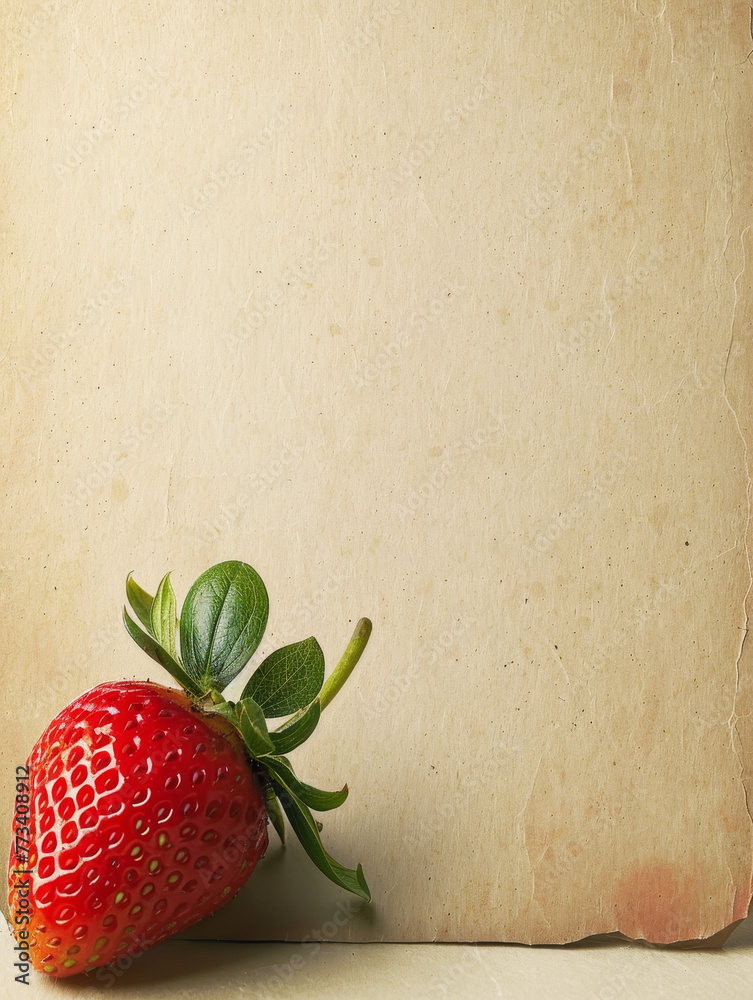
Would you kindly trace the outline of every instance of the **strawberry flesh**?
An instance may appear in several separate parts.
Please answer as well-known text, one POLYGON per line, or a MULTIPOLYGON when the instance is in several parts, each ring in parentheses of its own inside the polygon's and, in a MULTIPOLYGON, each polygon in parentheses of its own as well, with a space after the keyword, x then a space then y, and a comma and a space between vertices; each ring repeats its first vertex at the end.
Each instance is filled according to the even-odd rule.
POLYGON ((213 913, 240 890, 267 849, 267 813, 259 781, 235 729, 221 717, 198 710, 182 691, 147 682, 112 682, 98 685, 72 702, 52 721, 29 755, 32 832, 28 865, 22 865, 11 848, 8 898, 12 919, 20 912, 16 868, 31 868, 29 949, 32 966, 53 976, 65 977, 112 963, 123 955, 135 955, 213 913))

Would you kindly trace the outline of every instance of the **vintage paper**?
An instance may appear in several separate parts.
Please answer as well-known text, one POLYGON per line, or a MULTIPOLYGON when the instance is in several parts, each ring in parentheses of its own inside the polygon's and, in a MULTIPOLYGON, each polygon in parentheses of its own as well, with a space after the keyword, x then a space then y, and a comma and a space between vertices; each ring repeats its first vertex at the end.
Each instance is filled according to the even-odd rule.
POLYGON ((276 842, 239 898, 188 935, 239 939, 564 942, 614 932, 659 943, 711 938, 748 914, 752 878, 753 664, 746 638, 749 593, 752 153, 749 5, 656 0, 598 5, 581 2, 249 4, 239 0, 149 4, 11 0, 3 8, 3 389, 5 510, 0 578, 6 635, 2 821, 9 828, 12 774, 50 718, 84 688, 117 677, 156 677, 155 667, 128 639, 119 620, 127 572, 152 588, 169 568, 179 596, 207 565, 232 557, 253 563, 271 592, 270 629, 259 653, 315 633, 332 666, 361 614, 374 620, 373 638, 358 671, 296 759, 300 772, 325 787, 351 786, 348 805, 324 819, 324 843, 344 863, 362 862, 375 898, 366 908, 326 881, 292 843, 282 852, 276 842))

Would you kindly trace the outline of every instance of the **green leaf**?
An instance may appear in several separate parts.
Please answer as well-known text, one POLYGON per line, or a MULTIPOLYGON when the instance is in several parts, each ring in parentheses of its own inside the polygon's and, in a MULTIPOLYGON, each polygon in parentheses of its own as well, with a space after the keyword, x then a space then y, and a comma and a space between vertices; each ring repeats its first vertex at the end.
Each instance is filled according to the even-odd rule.
POLYGON ((311 637, 300 642, 280 648, 268 656, 260 665, 244 688, 242 697, 252 697, 261 707, 267 718, 279 717, 293 713, 309 705, 322 689, 325 667, 323 653, 316 639, 311 637))
POLYGON ((281 804, 295 833, 314 864, 329 878, 335 883, 367 901, 372 899, 360 863, 356 870, 349 869, 336 862, 325 850, 322 844, 317 826, 308 808, 285 784, 277 774, 271 776, 272 785, 278 796, 281 804))
POLYGON ((167 573, 160 583, 152 603, 150 612, 151 626, 151 633, 157 641, 174 659, 178 659, 176 643, 177 608, 176 598, 169 578, 171 574, 167 573))
POLYGON ((133 580, 132 576, 129 572, 127 579, 126 586, 127 598, 134 612, 145 629, 151 634, 151 610, 153 602, 153 597, 144 590, 133 580))
POLYGON ((186 671, 196 681, 208 688, 222 688, 229 684, 245 665, 258 647, 266 627, 269 607, 267 591, 261 579, 252 567, 239 561, 228 561, 213 566, 199 577, 190 589, 182 608, 180 631, 181 650, 186 671))
POLYGON ((300 717, 270 734, 271 741, 274 745, 274 752, 279 755, 288 753, 306 741, 315 729, 320 719, 321 711, 318 700, 314 700, 300 717))
POLYGON ((348 793, 347 783, 340 791, 330 792, 317 789, 300 781, 294 773, 287 758, 276 756, 267 756, 262 759, 262 764, 268 771, 272 779, 277 778, 307 806, 316 811, 327 811, 338 807, 346 800, 348 793))
POLYGON ((181 665, 152 637, 143 631, 129 616, 125 606, 123 612, 124 624, 129 634, 146 653, 162 666, 189 692, 198 697, 202 697, 206 692, 186 674, 181 665))
POLYGON ((284 819, 279 800, 273 788, 269 785, 264 791, 265 803, 270 820, 279 837, 282 844, 285 845, 285 830, 284 819))
POLYGON ((252 756, 257 757, 268 754, 274 750, 274 745, 270 737, 264 715, 260 707, 252 698, 244 698, 237 705, 241 733, 252 756))
POLYGON ((259 758, 269 754, 274 751, 274 745, 271 741, 264 716, 259 706, 252 699, 248 698, 237 703, 225 702, 215 705, 212 709, 230 720, 239 731, 250 754, 255 758, 259 758))

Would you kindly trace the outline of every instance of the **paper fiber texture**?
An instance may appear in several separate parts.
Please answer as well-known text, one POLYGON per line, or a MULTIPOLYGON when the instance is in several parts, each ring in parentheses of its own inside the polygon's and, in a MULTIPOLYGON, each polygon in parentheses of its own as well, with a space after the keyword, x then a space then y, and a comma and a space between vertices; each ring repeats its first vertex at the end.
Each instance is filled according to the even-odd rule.
POLYGON ((325 846, 344 864, 362 863, 375 899, 365 908, 325 880, 296 848, 273 845, 239 898, 188 935, 239 939, 564 942, 606 932, 663 942, 710 938, 748 913, 752 876, 753 666, 746 636, 749 591, 752 157, 749 5, 643 0, 637 3, 535 2, 318 4, 9 2, 3 6, 2 351, 4 509, 1 570, 5 680, 2 823, 9 828, 12 776, 51 717, 82 690, 104 680, 158 675, 119 621, 128 571, 150 590, 169 568, 180 599, 205 567, 228 557, 250 561, 268 585, 270 625, 260 653, 315 633, 332 667, 361 614, 375 623, 368 652, 307 746, 296 753, 298 772, 324 788, 350 784, 348 804, 323 820, 325 846))

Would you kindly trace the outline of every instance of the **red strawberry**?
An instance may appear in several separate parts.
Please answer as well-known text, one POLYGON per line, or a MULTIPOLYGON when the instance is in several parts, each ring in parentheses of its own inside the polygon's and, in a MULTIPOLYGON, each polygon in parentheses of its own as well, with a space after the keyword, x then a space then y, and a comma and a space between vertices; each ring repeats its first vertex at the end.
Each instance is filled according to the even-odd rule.
POLYGON ((325 707, 350 673, 368 638, 370 624, 363 619, 343 659, 324 687, 321 651, 313 638, 278 650, 261 663, 236 704, 226 701, 219 690, 238 673, 258 644, 266 624, 266 591, 256 573, 244 563, 224 563, 206 572, 189 591, 179 624, 168 576, 153 599, 128 578, 128 596, 147 633, 125 615, 129 633, 185 685, 186 692, 148 682, 119 681, 101 684, 72 701, 49 725, 29 755, 30 843, 14 838, 10 856, 8 900, 15 931, 33 967, 60 978, 108 964, 124 954, 141 951, 211 914, 239 891, 268 847, 268 818, 284 838, 281 804, 312 859, 329 878, 366 899, 371 898, 361 871, 343 868, 325 853, 309 809, 330 809, 342 803, 348 791, 322 792, 297 780, 284 754, 309 737, 325 707), (275 732, 269 733, 265 717, 293 716, 275 732), (179 626, 182 660, 174 641, 179 626))
MULTIPOLYGON (((110 962, 135 941, 141 950, 207 916, 239 891, 268 847, 267 816, 262 792, 238 738, 223 718, 197 712, 183 693, 150 683, 115 682, 102 684, 76 699, 53 720, 32 751, 29 761, 34 827, 29 863, 34 904, 29 943, 32 965, 61 977, 110 962)), ((11 880, 10 907, 17 912, 17 889, 11 880)), ((10 856, 12 871, 19 865, 15 849, 10 856)))

